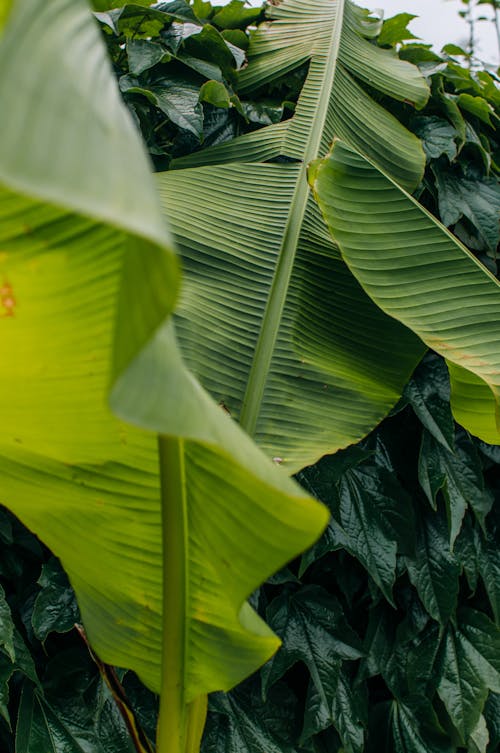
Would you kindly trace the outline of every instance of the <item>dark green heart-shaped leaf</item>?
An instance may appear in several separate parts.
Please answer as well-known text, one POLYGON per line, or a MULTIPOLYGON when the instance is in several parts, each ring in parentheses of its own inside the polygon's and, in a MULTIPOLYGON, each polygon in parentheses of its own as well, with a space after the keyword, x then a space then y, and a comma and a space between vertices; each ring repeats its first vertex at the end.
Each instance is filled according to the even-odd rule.
POLYGON ((500 629, 483 614, 470 609, 463 610, 457 627, 450 624, 443 639, 441 650, 442 674, 438 687, 438 692, 463 743, 465 743, 477 725, 490 690, 500 693, 500 629))
POLYGON ((450 406, 450 393, 449 374, 443 359, 429 354, 419 366, 405 389, 404 397, 411 405, 415 413, 423 425, 435 439, 447 449, 453 453, 455 442, 455 428, 450 406))
POLYGON ((11 610, 5 596, 5 592, 2 586, 0 584, 0 647, 5 651, 12 662, 15 662, 15 652, 13 639, 14 633, 14 624, 12 620, 11 610))
POLYGON ((392 588, 395 580, 397 544, 406 551, 413 535, 410 521, 414 518, 409 496, 402 488, 395 477, 386 469, 371 465, 361 465, 347 471, 342 477, 339 483, 339 505, 338 520, 346 537, 346 547, 364 566, 389 602, 393 603, 392 588))
POLYGON ((382 704, 375 708, 371 720, 369 743, 367 753, 378 753, 382 750, 388 753, 454 753, 454 749, 440 725, 430 702, 426 699, 415 697, 409 697, 402 701, 395 701, 382 704))
POLYGON ((265 703, 262 700, 257 683, 251 682, 227 694, 217 693, 210 698, 209 717, 202 747, 202 753, 262 753, 299 753, 295 740, 298 736, 295 729, 297 709, 297 701, 285 684, 279 683, 270 690, 265 703))
POLYGON ((332 690, 327 703, 323 700, 314 683, 310 681, 306 702, 301 742, 305 742, 315 735, 333 726, 338 733, 346 753, 363 753, 365 738, 365 729, 367 721, 367 704, 366 689, 363 684, 355 685, 351 676, 341 667, 337 668, 333 667, 330 683, 332 690))
POLYGON ((403 41, 418 38, 408 29, 408 25, 416 16, 409 13, 400 13, 384 21, 377 43, 382 46, 387 45, 393 46, 403 41))
POLYGON ((491 494, 485 489, 481 465, 477 451, 469 436, 464 431, 457 434, 455 451, 451 452, 436 441, 428 432, 424 430, 419 459, 419 480, 431 504, 435 509, 437 493, 441 490, 446 503, 450 528, 450 540, 452 547, 461 528, 463 518, 469 505, 473 510, 480 523, 484 526, 484 520, 492 505, 491 494))
POLYGON ((52 558, 49 562, 43 565, 41 574, 38 583, 42 588, 35 601, 31 619, 34 632, 36 636, 40 641, 44 642, 49 633, 55 630, 60 633, 65 633, 72 629, 79 620, 79 612, 73 590, 70 585, 67 577, 56 558, 52 558))
POLYGON ((409 578, 417 590, 420 598, 426 609, 433 618, 444 625, 456 609, 459 584, 460 567, 456 559, 449 549, 449 539, 446 524, 437 514, 433 515, 428 515, 417 518, 416 545, 415 556, 406 557, 409 578))
POLYGON ((308 668, 315 686, 323 703, 329 706, 336 691, 337 681, 336 675, 342 659, 355 660, 363 655, 361 643, 358 637, 347 623, 338 600, 323 589, 317 586, 306 586, 294 593, 284 592, 273 601, 266 612, 267 620, 283 641, 282 648, 262 670, 264 692, 271 687, 284 673, 298 661, 302 661, 308 668))

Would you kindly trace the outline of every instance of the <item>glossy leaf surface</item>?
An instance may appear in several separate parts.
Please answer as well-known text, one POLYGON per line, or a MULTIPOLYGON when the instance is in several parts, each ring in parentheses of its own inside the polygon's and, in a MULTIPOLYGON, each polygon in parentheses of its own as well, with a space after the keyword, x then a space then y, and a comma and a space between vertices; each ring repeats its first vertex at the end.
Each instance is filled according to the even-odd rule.
POLYGON ((265 691, 281 678, 286 671, 298 661, 304 662, 308 668, 320 698, 328 706, 332 701, 338 680, 338 670, 343 659, 355 660, 362 655, 361 642, 346 622, 339 602, 324 590, 317 587, 305 587, 296 593, 279 597, 273 601, 266 613, 267 619, 277 634, 282 638, 283 646, 276 656, 268 663, 263 671, 263 687, 265 691))
POLYGON ((436 515, 431 518, 420 517, 417 524, 417 543, 414 557, 407 557, 408 572, 411 582, 415 587, 423 604, 433 619, 445 625, 450 617, 454 614, 457 604, 459 585, 459 574, 460 570, 458 562, 449 549, 448 531, 446 524, 436 515))
POLYGON ((457 628, 450 626, 443 640, 441 659, 443 666, 443 672, 438 688, 438 692, 461 738, 465 742, 474 731, 481 715, 489 690, 500 693, 500 630, 484 614, 471 610, 464 610, 457 628))

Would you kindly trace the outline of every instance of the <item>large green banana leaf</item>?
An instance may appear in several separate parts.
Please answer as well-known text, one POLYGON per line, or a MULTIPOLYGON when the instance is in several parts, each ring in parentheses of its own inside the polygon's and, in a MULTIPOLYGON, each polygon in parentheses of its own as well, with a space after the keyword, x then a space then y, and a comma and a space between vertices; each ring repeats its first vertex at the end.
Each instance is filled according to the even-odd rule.
POLYGON ((392 408, 425 348, 417 337, 403 339, 404 328, 374 305, 345 266, 307 187, 306 162, 326 154, 334 135, 342 136, 377 162, 402 185, 413 189, 423 175, 424 159, 420 143, 364 91, 360 81, 388 95, 423 106, 428 95, 427 86, 415 67, 398 59, 392 51, 379 49, 364 38, 377 34, 377 22, 347 0, 287 0, 268 9, 272 21, 259 28, 250 45, 249 64, 242 75, 241 87, 245 96, 308 61, 309 72, 292 119, 176 161, 176 169, 158 177, 161 198, 183 257, 186 278, 176 319, 185 360, 209 392, 235 416, 270 457, 278 457, 291 472, 361 438, 392 408))
POLYGON ((333 236, 338 242, 349 268, 371 298, 388 314, 407 326, 402 345, 411 344, 415 332, 427 345, 447 358, 451 378, 452 408, 456 420, 475 435, 492 444, 500 444, 500 283, 450 232, 393 181, 357 152, 338 140, 328 157, 312 166, 310 180, 316 197, 333 236))
POLYGON ((244 601, 259 583, 313 541, 327 521, 326 509, 308 497, 278 466, 270 461, 201 387, 183 365, 168 316, 175 303, 179 280, 178 265, 140 140, 119 96, 95 22, 83 0, 15 0, 0 40, 0 107, 4 117, 0 145, 0 332, 2 351, 0 370, 0 499, 43 539, 61 559, 76 590, 88 636, 103 661, 134 669, 149 687, 164 694, 171 723, 164 731, 181 751, 187 705, 203 693, 232 686, 268 659, 280 642, 244 601), (115 413, 142 429, 123 423, 107 408, 108 386, 115 413), (160 474, 164 506, 160 505, 160 474))

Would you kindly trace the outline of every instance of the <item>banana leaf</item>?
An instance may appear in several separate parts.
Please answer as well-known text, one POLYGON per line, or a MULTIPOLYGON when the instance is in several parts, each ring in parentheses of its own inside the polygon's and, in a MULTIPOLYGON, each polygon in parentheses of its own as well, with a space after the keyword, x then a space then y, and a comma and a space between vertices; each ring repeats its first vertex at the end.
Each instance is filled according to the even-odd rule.
POLYGON ((328 156, 311 167, 310 178, 314 193, 333 237, 337 240, 348 266, 365 291, 382 310, 407 327, 401 347, 411 342, 415 333, 430 347, 447 359, 451 381, 451 406, 456 420, 473 434, 492 444, 500 444, 500 283, 452 234, 389 177, 358 153, 338 140, 328 156))
POLYGON ((206 389, 236 418, 270 458, 277 458, 291 473, 365 436, 393 406, 426 347, 417 336, 401 337, 407 330, 373 304, 347 268, 307 186, 307 162, 326 155, 334 136, 341 136, 371 158, 403 186, 412 190, 423 176, 424 160, 420 142, 366 92, 368 88, 421 107, 426 101, 429 89, 416 67, 399 60, 393 51, 379 49, 368 40, 378 32, 378 22, 348 0, 288 0, 267 10, 272 23, 266 22, 253 35, 249 50, 249 64, 241 76, 240 88, 248 97, 306 62, 309 70, 293 118, 175 161, 174 169, 157 177, 161 200, 183 259, 185 282, 176 313, 176 325, 186 362, 206 389))
POLYGON ((264 663, 280 642, 245 601, 264 579, 313 542, 327 522, 327 510, 311 499, 257 447, 189 373, 178 350, 171 318, 180 285, 179 263, 158 200, 140 138, 120 98, 96 23, 83 0, 15 0, 0 39, 0 108, 5 113, 0 150, 0 336, 3 350, 0 368, 0 440, 1 500, 59 556, 75 588, 89 641, 102 661, 135 670, 151 689, 162 694, 158 751, 183 751, 202 731, 205 693, 229 688, 264 663))

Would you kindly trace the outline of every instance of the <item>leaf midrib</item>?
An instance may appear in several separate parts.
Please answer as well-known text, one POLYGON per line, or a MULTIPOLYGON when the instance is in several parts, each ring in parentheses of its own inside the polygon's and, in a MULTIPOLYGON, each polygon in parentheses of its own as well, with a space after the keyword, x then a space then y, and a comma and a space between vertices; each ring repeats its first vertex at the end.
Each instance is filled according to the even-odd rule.
POLYGON ((304 147, 303 160, 293 196, 276 267, 261 325, 248 378, 240 416, 240 423, 249 435, 253 436, 255 432, 276 342, 280 328, 301 231, 305 215, 309 194, 307 179, 307 167, 309 162, 319 157, 319 150, 329 106, 330 94, 333 86, 340 47, 340 40, 343 23, 345 0, 338 0, 334 26, 332 33, 329 53, 325 65, 323 78, 318 97, 318 109, 304 147))

